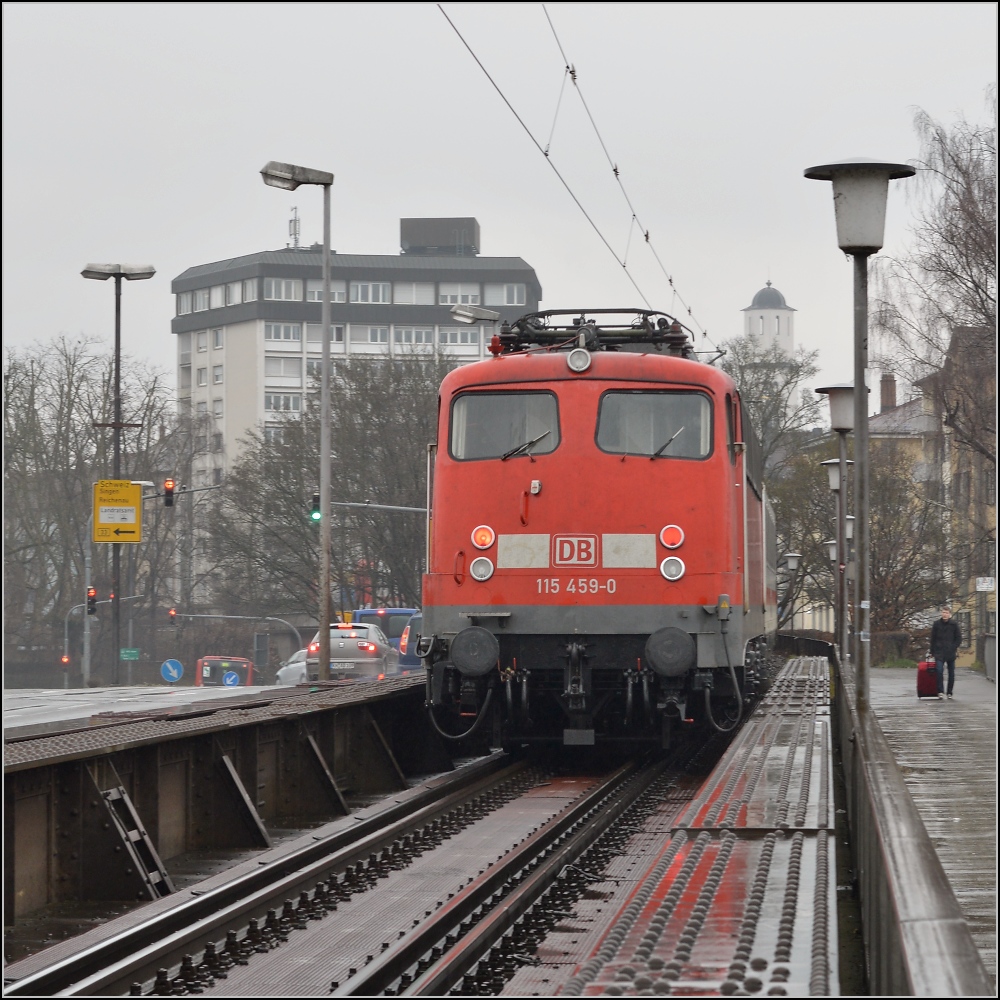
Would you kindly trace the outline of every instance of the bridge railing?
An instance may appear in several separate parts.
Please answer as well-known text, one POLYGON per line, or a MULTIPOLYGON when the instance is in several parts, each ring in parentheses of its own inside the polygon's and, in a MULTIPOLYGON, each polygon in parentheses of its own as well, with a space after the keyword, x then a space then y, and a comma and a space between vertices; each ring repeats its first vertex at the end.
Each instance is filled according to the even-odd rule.
POLYGON ((996 994, 953 890, 876 717, 870 710, 862 715, 857 711, 854 670, 849 663, 841 664, 836 646, 811 637, 779 635, 776 649, 793 655, 824 656, 835 671, 834 724, 839 740, 848 799, 847 806, 853 864, 857 877, 862 913, 862 926, 871 995, 959 997, 996 994))

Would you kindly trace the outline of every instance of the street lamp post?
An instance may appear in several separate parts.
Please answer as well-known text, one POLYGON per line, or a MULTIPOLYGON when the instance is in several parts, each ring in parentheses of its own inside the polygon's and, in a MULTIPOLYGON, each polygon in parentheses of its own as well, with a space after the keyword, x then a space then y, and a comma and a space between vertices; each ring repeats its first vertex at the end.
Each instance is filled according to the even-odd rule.
POLYGON ((330 414, 330 367, 331 355, 330 338, 331 306, 331 188, 335 178, 332 173, 270 160, 260 172, 266 185, 290 191, 301 185, 317 185, 323 187, 323 224, 321 338, 322 349, 321 372, 321 387, 320 464, 319 487, 321 517, 320 522, 319 641, 320 678, 329 679, 330 650, 331 530, 331 474, 330 461, 331 439, 330 414))
MULTIPOLYGON (((114 363, 114 419, 111 425, 114 430, 113 459, 113 479, 121 480, 121 431, 124 426, 141 426, 122 424, 121 401, 121 296, 122 280, 142 280, 152 278, 156 272, 152 266, 138 266, 118 264, 89 264, 81 273, 83 277, 95 280, 106 280, 113 277, 115 281, 115 340, 114 363)), ((113 564, 112 581, 112 622, 113 644, 112 685, 119 685, 120 657, 120 543, 112 543, 113 564)), ((86 544, 92 544, 89 535, 86 544)))
MULTIPOLYGON (((910 165, 863 159, 858 159, 811 167, 804 172, 806 178, 830 181, 832 185, 839 247, 854 257, 854 386, 864 390, 868 359, 868 258, 883 247, 885 215, 889 180, 912 176, 916 172, 910 165)), ((855 479, 855 515, 859 525, 857 578, 855 584, 857 651, 855 674, 858 710, 866 712, 869 702, 870 643, 870 530, 869 507, 869 442, 866 391, 854 392, 855 461, 857 465, 855 479)))
POLYGON ((833 482, 833 473, 829 468, 831 490, 837 490, 837 533, 839 574, 837 596, 837 640, 840 645, 841 656, 849 655, 847 625, 849 600, 848 596, 846 567, 847 559, 846 535, 847 499, 847 466, 854 463, 847 460, 847 434, 854 429, 854 386, 846 384, 816 388, 817 393, 827 395, 831 414, 831 427, 839 436, 839 458, 837 462, 837 486, 833 482))
POLYGON ((801 553, 790 552, 783 555, 783 561, 787 569, 791 575, 786 591, 786 599, 790 610, 789 619, 791 626, 791 630, 794 631, 794 588, 798 566, 801 558, 801 553))

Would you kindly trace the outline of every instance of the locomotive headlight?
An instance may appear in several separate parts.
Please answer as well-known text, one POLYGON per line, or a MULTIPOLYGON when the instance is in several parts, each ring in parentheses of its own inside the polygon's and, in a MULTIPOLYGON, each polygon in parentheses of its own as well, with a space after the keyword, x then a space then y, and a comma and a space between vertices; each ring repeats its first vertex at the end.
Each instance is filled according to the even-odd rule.
POLYGON ((485 557, 481 556, 472 561, 469 572, 472 578, 480 582, 484 582, 492 576, 494 571, 494 566, 491 560, 485 557))
POLYGON ((683 561, 679 558, 675 556, 669 556, 660 563, 660 571, 664 578, 672 582, 678 580, 684 575, 686 567, 683 561))
POLYGON ((659 537, 662 544, 669 549, 676 549, 683 543, 685 538, 683 530, 678 525, 667 525, 661 531, 659 537))
POLYGON ((473 530, 471 538, 472 542, 475 547, 481 550, 489 549, 494 543, 496 536, 494 530, 487 525, 479 525, 473 530))
POLYGON ((582 348, 575 348, 567 355, 567 364, 571 371, 577 373, 581 373, 587 371, 591 365, 592 361, 590 353, 586 350, 582 348))

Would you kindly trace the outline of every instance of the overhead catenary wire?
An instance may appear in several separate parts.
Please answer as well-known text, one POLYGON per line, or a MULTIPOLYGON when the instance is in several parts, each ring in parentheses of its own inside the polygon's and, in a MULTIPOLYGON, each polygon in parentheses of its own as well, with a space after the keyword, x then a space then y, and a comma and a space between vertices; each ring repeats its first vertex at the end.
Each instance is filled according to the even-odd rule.
MULTIPOLYGON (((653 244, 649 230, 642 223, 622 180, 620 169, 612 157, 583 94, 575 65, 571 65, 548 11, 546 4, 542 2, 542 8, 565 66, 564 83, 566 75, 570 77, 597 138, 628 207, 634 224, 643 232, 644 240, 670 287, 674 298, 680 301, 692 323, 709 343, 716 349, 715 345, 708 337, 707 331, 698 320, 691 307, 677 289, 673 277, 668 271, 653 244)), ((632 232, 630 227, 629 240, 632 232)))
POLYGON ((438 8, 465 47, 535 146, 542 155, 601 241, 614 258, 646 305, 649 310, 653 308, 649 300, 638 284, 625 263, 619 256, 554 163, 550 154, 538 141, 457 27, 445 11, 442 5, 438 3, 438 8))

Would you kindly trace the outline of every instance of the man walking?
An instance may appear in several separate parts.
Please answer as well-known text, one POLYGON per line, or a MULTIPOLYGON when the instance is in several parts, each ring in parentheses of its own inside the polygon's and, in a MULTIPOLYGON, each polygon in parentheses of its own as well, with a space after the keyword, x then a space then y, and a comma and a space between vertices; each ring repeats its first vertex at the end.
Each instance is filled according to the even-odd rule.
POLYGON ((947 698, 952 699, 953 695, 955 671, 955 659, 962 640, 961 630, 957 622, 952 620, 950 607, 944 605, 941 609, 941 617, 932 625, 930 650, 936 665, 938 699, 944 699, 944 669, 946 665, 948 672, 947 691, 947 698))

